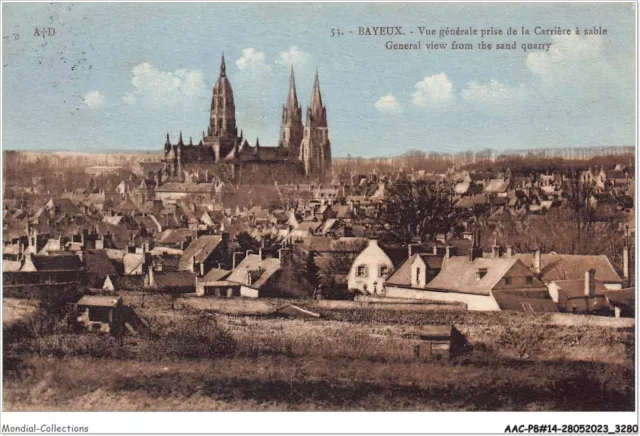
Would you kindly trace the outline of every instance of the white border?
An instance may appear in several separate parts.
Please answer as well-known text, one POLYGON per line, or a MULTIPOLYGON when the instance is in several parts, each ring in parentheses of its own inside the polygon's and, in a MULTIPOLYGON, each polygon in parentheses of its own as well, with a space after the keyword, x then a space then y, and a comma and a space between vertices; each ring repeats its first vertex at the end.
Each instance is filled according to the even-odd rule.
MULTIPOLYGON (((0 413, 0 434, 5 424, 13 427, 32 426, 36 429, 25 433, 38 433, 49 427, 87 427, 90 434, 244 434, 248 433, 277 434, 312 434, 327 433, 342 434, 346 433, 367 434, 502 434, 508 425, 608 425, 610 433, 614 431, 616 425, 638 424, 638 371, 639 353, 636 345, 636 356, 635 412, 4 412, 0 413)), ((614 0, 596 1, 574 0, 559 1, 459 0, 441 1, 414 1, 418 3, 635 3, 636 96, 635 107, 636 130, 636 170, 639 163, 637 151, 638 129, 638 31, 638 3, 634 1, 618 1, 614 0)), ((313 1, 313 3, 396 3, 389 1, 346 0, 342 1, 313 1)), ((297 1, 255 0, 237 3, 300 3, 297 1)), ((131 3, 174 3, 174 1, 139 0, 131 3)), ((57 3, 87 3, 90 1, 76 1, 62 0, 57 3)), ((70 434, 74 431, 47 431, 52 434, 70 434)), ((96 3, 127 3, 127 1, 96 1, 96 3)), ((23 3, 47 3, 47 0, 36 0, 23 3)), ((0 3, 21 3, 21 1, 2 0, 0 3)), ((636 232, 639 217, 638 208, 636 203, 636 232)), ((205 0, 197 0, 186 3, 210 3, 205 0)), ((636 260, 640 251, 636 239, 636 260)), ((235 2, 234 0, 223 0, 218 3, 235 2)), ((636 344, 639 330, 636 322, 636 344)), ((636 171, 636 192, 639 185, 636 171)), ((640 280, 636 274, 636 289, 640 280)), ((636 320, 638 316, 638 306, 636 302, 636 320)), ((0 133, 2 130, 2 117, 0 121, 0 133)), ((0 94, 3 86, 3 80, 0 86, 0 94)), ((0 100, 0 114, 3 104, 0 100)), ((0 31, 4 22, 0 23, 0 31)))

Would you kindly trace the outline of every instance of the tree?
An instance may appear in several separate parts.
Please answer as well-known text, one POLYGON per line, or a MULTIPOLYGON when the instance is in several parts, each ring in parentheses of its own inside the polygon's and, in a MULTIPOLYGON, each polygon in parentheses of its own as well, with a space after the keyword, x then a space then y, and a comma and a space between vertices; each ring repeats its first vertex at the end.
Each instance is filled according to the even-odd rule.
POLYGON ((236 240, 240 247, 241 251, 247 252, 247 250, 252 250, 255 254, 259 248, 260 243, 248 233, 245 230, 236 236, 236 240))
POLYGON ((336 298, 338 295, 345 294, 346 288, 346 277, 355 259, 358 255, 367 245, 367 240, 358 238, 338 240, 332 243, 332 252, 318 259, 316 272, 318 285, 322 287, 324 295, 323 296, 327 298, 336 298))
POLYGON ((440 232, 447 232, 455 226, 462 216, 454 209, 450 190, 446 189, 442 183, 425 180, 412 181, 400 180, 389 187, 387 197, 381 211, 380 219, 385 228, 393 235, 398 242, 408 244, 417 236, 423 243, 434 239, 436 234, 440 232))

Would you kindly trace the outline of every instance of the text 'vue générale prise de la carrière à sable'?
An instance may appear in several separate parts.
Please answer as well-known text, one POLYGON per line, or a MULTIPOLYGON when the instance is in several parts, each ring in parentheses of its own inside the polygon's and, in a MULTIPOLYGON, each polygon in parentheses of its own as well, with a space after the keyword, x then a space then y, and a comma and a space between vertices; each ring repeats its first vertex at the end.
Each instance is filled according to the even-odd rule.
POLYGON ((549 51, 553 42, 528 40, 522 41, 511 40, 505 41, 484 38, 500 37, 504 36, 509 37, 561 36, 582 35, 607 35, 607 29, 600 26, 592 26, 584 28, 577 26, 573 28, 556 26, 552 27, 535 26, 531 27, 489 27, 477 28, 472 26, 466 27, 449 27, 431 28, 427 26, 418 26, 414 28, 406 28, 402 26, 359 26, 356 31, 351 30, 331 29, 331 36, 346 36, 350 34, 367 37, 380 37, 415 35, 416 37, 427 36, 438 39, 457 37, 465 38, 469 37, 480 38, 480 40, 470 41, 468 39, 447 41, 419 40, 410 41, 390 40, 385 41, 384 46, 387 50, 430 50, 434 51, 443 50, 514 50, 518 48, 525 52, 534 51, 549 51))

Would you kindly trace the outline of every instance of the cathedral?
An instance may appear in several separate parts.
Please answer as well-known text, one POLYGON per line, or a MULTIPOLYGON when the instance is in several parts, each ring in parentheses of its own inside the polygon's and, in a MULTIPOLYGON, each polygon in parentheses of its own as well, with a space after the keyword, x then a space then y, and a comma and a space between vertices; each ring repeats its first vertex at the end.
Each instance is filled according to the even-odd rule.
POLYGON ((298 101, 293 68, 291 72, 288 97, 282 111, 280 138, 277 146, 262 146, 258 138, 252 147, 237 126, 233 92, 226 70, 225 60, 223 54, 218 79, 213 88, 209 124, 206 134, 202 131, 202 138, 196 145, 190 138, 188 144, 184 142, 181 133, 177 143, 172 144, 167 133, 162 162, 161 181, 183 182, 189 180, 194 173, 211 175, 223 181, 230 181, 243 184, 324 182, 330 179, 332 168, 331 147, 329 138, 326 109, 322 101, 318 76, 316 71, 310 106, 307 110, 304 125, 301 105, 298 101))

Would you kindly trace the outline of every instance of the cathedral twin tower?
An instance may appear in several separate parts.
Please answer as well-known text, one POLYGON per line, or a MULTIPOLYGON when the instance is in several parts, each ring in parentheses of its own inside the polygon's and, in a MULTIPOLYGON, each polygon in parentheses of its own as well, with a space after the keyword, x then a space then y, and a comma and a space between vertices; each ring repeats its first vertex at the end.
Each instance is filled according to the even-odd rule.
POLYGON ((282 110, 281 131, 278 145, 274 147, 261 146, 258 139, 254 147, 250 145, 236 125, 235 106, 232 88, 226 72, 224 54, 221 61, 219 77, 213 88, 209 127, 198 144, 184 144, 181 134, 177 144, 171 144, 168 134, 165 146, 164 167, 168 178, 175 181, 184 180, 183 173, 191 169, 198 169, 230 168, 231 172, 225 172, 230 178, 243 183, 275 182, 326 181, 331 178, 331 147, 329 139, 326 109, 323 105, 317 71, 315 77, 310 106, 307 110, 305 123, 303 124, 302 109, 298 101, 293 68, 291 72, 288 98, 282 110))

